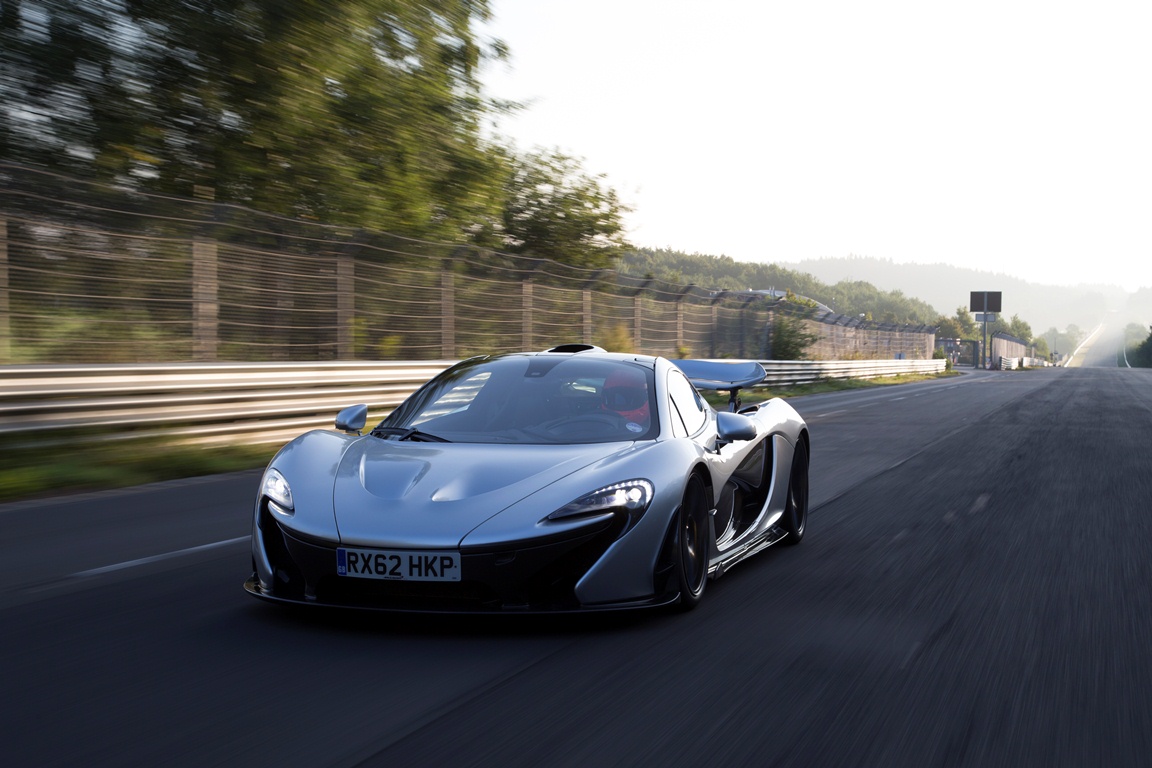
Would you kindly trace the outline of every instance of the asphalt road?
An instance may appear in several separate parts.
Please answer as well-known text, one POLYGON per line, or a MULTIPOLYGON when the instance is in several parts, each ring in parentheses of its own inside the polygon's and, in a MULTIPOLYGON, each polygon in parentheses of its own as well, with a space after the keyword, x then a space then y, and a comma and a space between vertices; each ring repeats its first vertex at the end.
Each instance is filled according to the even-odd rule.
POLYGON ((1114 346, 1101 334, 1087 351, 1083 367, 1015 372, 979 372, 929 383, 797 399, 813 434, 813 514, 802 546, 772 549, 710 585, 704 603, 690 614, 564 618, 422 618, 283 611, 247 597, 240 585, 249 572, 246 537, 256 475, 251 473, 0 507, 0 754, 5 765, 596 766, 670 765, 847 766, 1139 766, 1152 764, 1152 480, 1146 455, 1152 428, 1152 371, 1115 368, 1114 346))

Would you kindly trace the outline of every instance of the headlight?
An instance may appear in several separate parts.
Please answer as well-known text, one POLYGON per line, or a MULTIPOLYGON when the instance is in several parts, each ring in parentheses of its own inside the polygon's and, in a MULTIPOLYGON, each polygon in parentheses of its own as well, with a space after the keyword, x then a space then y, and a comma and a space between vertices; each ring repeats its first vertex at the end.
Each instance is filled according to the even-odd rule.
POLYGON ((290 516, 294 514, 294 504, 291 490, 289 485, 281 473, 275 469, 269 469, 264 476, 261 491, 262 495, 268 499, 269 506, 272 511, 283 515, 290 516))
POLYGON ((644 512, 652 499, 654 491, 652 483, 643 479, 634 479, 601 488, 575 500, 548 515, 547 519, 555 521, 615 512, 619 511, 627 514, 634 519, 644 512))

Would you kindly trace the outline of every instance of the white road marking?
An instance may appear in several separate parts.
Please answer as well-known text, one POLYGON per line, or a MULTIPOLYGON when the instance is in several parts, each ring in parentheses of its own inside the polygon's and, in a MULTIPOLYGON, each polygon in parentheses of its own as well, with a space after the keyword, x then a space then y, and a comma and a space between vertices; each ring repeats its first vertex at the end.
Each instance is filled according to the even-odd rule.
POLYGON ((243 536, 237 538, 216 542, 158 555, 146 557, 83 571, 72 574, 71 578, 87 578, 152 563, 175 558, 194 553, 222 547, 250 540, 250 536, 243 536))
POLYGON ((982 512, 986 509, 992 495, 986 493, 980 495, 973 504, 968 513, 970 516, 982 512))

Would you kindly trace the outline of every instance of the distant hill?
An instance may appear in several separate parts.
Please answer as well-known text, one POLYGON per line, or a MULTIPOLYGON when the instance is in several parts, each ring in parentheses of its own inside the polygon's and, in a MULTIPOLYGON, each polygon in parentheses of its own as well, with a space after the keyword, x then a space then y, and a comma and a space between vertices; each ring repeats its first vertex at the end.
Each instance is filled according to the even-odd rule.
POLYGON ((1073 287, 1040 285, 1006 275, 942 264, 900 264, 884 258, 854 257, 827 258, 790 263, 778 263, 782 267, 811 275, 821 282, 833 284, 843 281, 864 280, 883 290, 898 290, 931 304, 941 314, 952 317, 959 306, 968 307, 971 291, 1001 291, 1003 295, 1003 315, 1007 318, 1017 315, 1031 326, 1034 333, 1040 334, 1053 327, 1063 332, 1071 323, 1085 330, 1092 328, 1112 310, 1123 310, 1129 302, 1130 294, 1116 286, 1088 285, 1073 287))

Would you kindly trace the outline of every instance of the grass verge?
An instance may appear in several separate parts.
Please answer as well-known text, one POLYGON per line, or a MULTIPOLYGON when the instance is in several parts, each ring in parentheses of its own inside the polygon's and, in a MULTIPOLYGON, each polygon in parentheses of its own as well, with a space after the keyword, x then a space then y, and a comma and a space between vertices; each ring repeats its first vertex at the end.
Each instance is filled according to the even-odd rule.
POLYGON ((277 448, 272 446, 255 446, 199 447, 168 444, 157 439, 95 443, 79 442, 70 444, 38 445, 5 441, 0 445, 0 502, 4 502, 97 490, 126 487, 167 480, 257 468, 266 464, 277 448))

